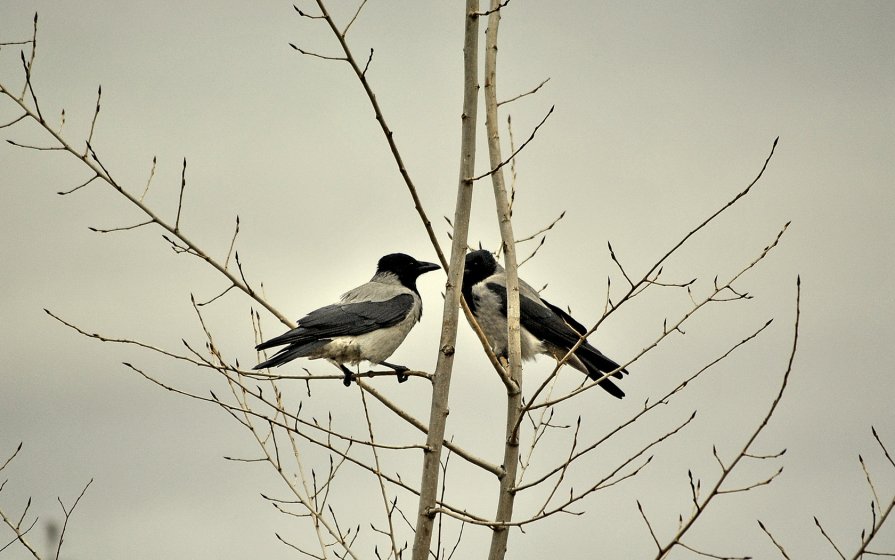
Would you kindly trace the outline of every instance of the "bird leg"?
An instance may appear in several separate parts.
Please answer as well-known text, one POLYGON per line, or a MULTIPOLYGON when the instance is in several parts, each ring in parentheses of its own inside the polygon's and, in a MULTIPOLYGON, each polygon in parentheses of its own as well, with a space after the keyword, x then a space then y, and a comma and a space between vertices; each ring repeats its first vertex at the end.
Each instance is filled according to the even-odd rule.
POLYGON ((397 373, 397 379, 399 383, 405 382, 410 377, 403 372, 409 371, 409 368, 404 366, 393 364, 383 361, 379 364, 391 368, 397 373))
POLYGON ((342 371, 344 375, 343 383, 346 387, 350 387, 352 379, 353 379, 354 375, 349 369, 342 364, 339 364, 339 366, 342 371))

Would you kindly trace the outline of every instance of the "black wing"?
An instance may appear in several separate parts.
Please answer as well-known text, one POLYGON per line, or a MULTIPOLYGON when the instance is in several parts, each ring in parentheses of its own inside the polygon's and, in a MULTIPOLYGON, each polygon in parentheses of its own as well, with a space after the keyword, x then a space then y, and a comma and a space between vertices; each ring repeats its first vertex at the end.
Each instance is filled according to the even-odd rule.
MULTIPOLYGON (((565 315, 560 309, 558 314, 553 309, 559 310, 555 306, 545 307, 520 293, 520 318, 522 326, 537 338, 561 347, 570 348, 577 342, 581 335, 575 329, 581 329, 581 334, 585 333, 587 329, 573 319, 571 325, 566 322, 561 314, 565 315)), ((507 310, 506 287, 494 282, 489 282, 485 286, 501 299, 501 311, 505 317, 507 310)))
POLYGON ((586 334, 588 330, 586 327, 578 322, 566 312, 560 308, 541 298, 541 301, 550 309, 559 316, 580 335, 586 334))
POLYGON ((402 294, 388 300, 376 302, 360 302, 329 305, 313 311, 298 321, 299 326, 277 337, 257 345, 258 350, 289 344, 303 344, 316 340, 341 336, 354 336, 393 326, 404 319, 414 306, 414 297, 410 294, 402 294))
MULTIPOLYGON (((546 307, 520 293, 520 320, 522 327, 539 339, 562 349, 571 349, 578 341, 581 335, 586 333, 587 329, 568 314, 551 304, 544 302, 546 307)), ((591 377, 617 369, 620 366, 586 341, 576 350, 575 355, 584 362, 590 372, 591 377)), ((490 282, 485 285, 501 299, 501 312, 506 316, 507 301, 506 288, 498 283, 490 282)), ((601 386, 616 397, 623 393, 608 380, 601 381, 601 386)), ((625 369, 615 373, 615 377, 621 378, 625 369)))

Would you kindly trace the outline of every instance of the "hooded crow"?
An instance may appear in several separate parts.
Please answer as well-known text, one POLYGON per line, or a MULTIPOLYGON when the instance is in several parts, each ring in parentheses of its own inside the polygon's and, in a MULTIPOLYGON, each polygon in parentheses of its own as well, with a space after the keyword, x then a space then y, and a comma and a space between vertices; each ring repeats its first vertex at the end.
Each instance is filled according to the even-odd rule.
MULTIPOLYGON (((462 292, 476 319, 489 340, 495 353, 506 358, 508 350, 507 335, 507 303, 505 270, 488 250, 480 250, 466 254, 462 292)), ((520 279, 519 285, 522 359, 533 360, 537 354, 546 354, 560 361, 588 330, 567 313, 540 297, 537 291, 520 279)), ((620 367, 585 340, 566 362, 595 380, 620 367)), ((622 398, 625 393, 607 378, 598 384, 614 397, 622 398)), ((622 369, 613 375, 618 378, 628 371, 622 369)))
POLYGON ((422 303, 416 285, 417 278, 424 273, 439 269, 439 265, 419 261, 405 254, 393 253, 379 259, 376 272, 370 281, 342 294, 340 302, 315 310, 298 320, 298 327, 256 346, 257 351, 284 345, 274 356, 254 367, 255 370, 278 366, 300 357, 315 359, 324 358, 339 367, 345 375, 344 384, 350 386, 352 373, 344 364, 356 365, 363 360, 395 369, 399 382, 407 381, 407 367, 389 363, 385 361, 398 347, 422 316, 422 303))

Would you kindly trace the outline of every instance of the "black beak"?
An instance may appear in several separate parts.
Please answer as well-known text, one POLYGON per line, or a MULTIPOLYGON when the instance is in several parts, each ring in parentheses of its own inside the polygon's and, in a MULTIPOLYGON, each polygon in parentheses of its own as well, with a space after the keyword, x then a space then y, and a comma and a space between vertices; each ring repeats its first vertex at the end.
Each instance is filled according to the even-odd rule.
POLYGON ((427 272, 438 270, 441 268, 439 265, 433 263, 425 262, 417 262, 417 268, 418 274, 421 275, 427 272))

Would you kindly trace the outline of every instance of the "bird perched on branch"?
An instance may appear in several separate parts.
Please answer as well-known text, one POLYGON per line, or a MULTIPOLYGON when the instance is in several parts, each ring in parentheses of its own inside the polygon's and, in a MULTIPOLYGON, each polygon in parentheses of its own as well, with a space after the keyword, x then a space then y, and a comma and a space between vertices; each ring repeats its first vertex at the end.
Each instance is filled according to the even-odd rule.
MULTIPOLYGON (((462 292, 468 304, 496 354, 506 358, 508 353, 506 272, 488 250, 477 250, 466 255, 462 292)), ((554 357, 559 362, 587 331, 585 327, 561 309, 544 300, 532 287, 519 279, 521 353, 524 360, 533 360, 538 353, 554 357)), ((595 380, 601 378, 605 373, 615 371, 614 377, 619 378, 627 372, 585 340, 568 359, 567 363, 595 380)), ((622 398, 625 394, 608 378, 599 382, 600 387, 617 398, 622 398)))
POLYGON ((312 359, 324 358, 339 367, 344 374, 344 385, 350 386, 352 373, 344 364, 356 365, 363 360, 395 369, 400 383, 406 381, 408 368, 385 361, 398 347, 422 316, 422 304, 416 285, 417 278, 424 273, 439 269, 439 265, 419 261, 405 254, 395 253, 384 256, 379 260, 376 272, 370 281, 341 295, 340 302, 320 308, 299 319, 297 327, 277 337, 257 345, 257 351, 284 345, 275 355, 253 368, 260 369, 279 366, 296 358, 305 357, 312 359))

